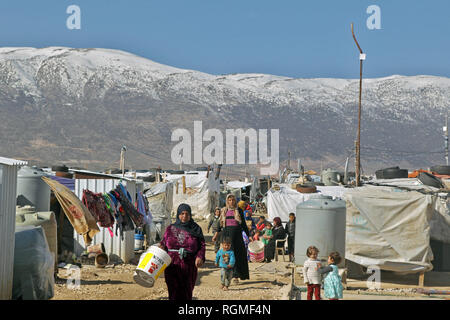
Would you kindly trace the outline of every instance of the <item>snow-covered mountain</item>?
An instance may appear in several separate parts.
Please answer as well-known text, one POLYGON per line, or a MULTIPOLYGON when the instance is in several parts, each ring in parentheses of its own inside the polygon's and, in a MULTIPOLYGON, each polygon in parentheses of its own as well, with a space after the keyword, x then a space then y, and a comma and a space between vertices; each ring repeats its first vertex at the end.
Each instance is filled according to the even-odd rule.
MULTIPOLYGON (((285 160, 289 148, 293 158, 301 157, 306 164, 319 169, 321 165, 341 168, 355 143, 359 79, 299 79, 263 74, 246 74, 214 75, 166 66, 123 51, 104 49, 76 49, 61 47, 39 48, 0 48, 0 114, 2 119, 0 149, 3 155, 24 158, 50 164, 63 163, 94 168, 117 165, 121 146, 126 144, 130 151, 127 155, 132 166, 143 168, 171 164, 170 151, 175 143, 170 141, 171 133, 175 128, 193 129, 193 120, 202 120, 204 129, 213 128, 226 129, 247 128, 280 129, 280 158, 285 160)), ((362 160, 366 170, 396 163, 405 167, 424 167, 443 162, 443 145, 442 128, 450 101, 450 78, 427 76, 395 76, 363 80, 362 160)))

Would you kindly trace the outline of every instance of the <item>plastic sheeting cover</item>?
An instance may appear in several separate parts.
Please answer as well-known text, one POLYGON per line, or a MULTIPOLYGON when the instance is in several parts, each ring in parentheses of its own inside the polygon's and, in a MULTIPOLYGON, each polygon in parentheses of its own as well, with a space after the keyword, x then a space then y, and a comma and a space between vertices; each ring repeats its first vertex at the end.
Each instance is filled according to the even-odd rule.
POLYGON ((428 194, 424 194, 414 191, 403 191, 397 188, 366 186, 350 190, 344 196, 347 201, 346 234, 346 258, 363 266, 376 265, 382 269, 404 273, 410 273, 428 271, 432 269, 433 254, 430 247, 430 223, 434 215, 441 215, 436 209, 438 197, 428 194))
MULTIPOLYGON (((277 184, 280 186, 280 190, 270 189, 267 194, 267 206, 268 216, 270 221, 279 216, 283 222, 287 222, 289 219, 289 213, 291 212, 296 213, 296 206, 300 203, 309 200, 313 194, 309 193, 301 193, 293 189, 288 185, 284 184, 277 184)), ((347 189, 341 186, 317 186, 318 192, 314 194, 321 194, 334 197, 332 198, 342 198, 347 189)))
POLYGON ((173 186, 172 182, 166 182, 164 183, 158 183, 152 186, 145 194, 149 203, 149 209, 152 214, 154 221, 159 221, 167 219, 170 219, 171 212, 173 207, 173 186))
POLYGON ((173 183, 171 182, 154 183, 145 194, 149 203, 149 207, 153 217, 153 220, 151 224, 146 226, 146 232, 149 236, 147 239, 147 244, 150 245, 161 240, 166 228, 170 224, 171 218, 171 213, 173 205, 173 183))
POLYGON ((45 236, 44 230, 40 227, 17 227, 15 235, 14 270, 12 299, 35 300, 46 300, 54 297, 54 259, 49 249, 45 236))

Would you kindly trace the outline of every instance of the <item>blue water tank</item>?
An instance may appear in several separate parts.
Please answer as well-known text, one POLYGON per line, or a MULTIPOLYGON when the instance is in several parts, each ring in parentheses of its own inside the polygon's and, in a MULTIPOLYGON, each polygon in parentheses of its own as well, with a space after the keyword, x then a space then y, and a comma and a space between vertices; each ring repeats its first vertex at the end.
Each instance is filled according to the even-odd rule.
POLYGON ((330 196, 318 195, 312 195, 310 199, 304 202, 300 203, 296 206, 295 241, 294 256, 296 265, 303 265, 304 261, 308 259, 306 254, 308 246, 316 246, 319 250, 319 259, 327 261, 329 253, 336 251, 341 255, 342 260, 339 266, 344 266, 345 254, 345 239, 346 217, 346 205, 345 201, 338 199, 334 199, 330 196))
POLYGON ((144 234, 139 233, 135 233, 135 249, 133 250, 139 251, 144 249, 144 234))

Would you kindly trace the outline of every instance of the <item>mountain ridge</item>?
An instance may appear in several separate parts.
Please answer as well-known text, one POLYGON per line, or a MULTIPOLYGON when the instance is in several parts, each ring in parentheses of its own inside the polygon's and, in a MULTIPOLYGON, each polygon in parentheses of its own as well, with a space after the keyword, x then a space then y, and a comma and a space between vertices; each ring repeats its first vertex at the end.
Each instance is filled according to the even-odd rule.
MULTIPOLYGON (((202 120, 205 128, 216 128, 223 130, 230 128, 280 129, 280 160, 286 160, 288 148, 295 159, 299 158, 310 167, 331 166, 342 168, 346 157, 351 155, 356 135, 356 112, 360 79, 311 78, 294 78, 256 73, 217 75, 167 66, 127 52, 113 49, 50 47, 41 49, 13 47, 0 49, 0 115, 5 120, 0 128, 3 138, 0 147, 5 156, 11 156, 48 164, 63 163, 97 169, 109 166, 117 166, 121 145, 131 146, 128 162, 135 168, 162 166, 176 167, 170 161, 170 152, 175 143, 170 141, 171 132, 180 127, 192 130, 194 120, 202 120)), ((443 162, 443 147, 442 128, 446 111, 450 103, 450 78, 426 75, 410 76, 392 75, 387 77, 363 79, 362 154, 363 167, 371 170, 392 164, 399 164, 410 168, 428 166, 443 162), (415 151, 432 151, 414 155, 415 151), (432 153, 441 150, 442 154, 432 153), (377 153, 375 149, 385 150, 377 153)))

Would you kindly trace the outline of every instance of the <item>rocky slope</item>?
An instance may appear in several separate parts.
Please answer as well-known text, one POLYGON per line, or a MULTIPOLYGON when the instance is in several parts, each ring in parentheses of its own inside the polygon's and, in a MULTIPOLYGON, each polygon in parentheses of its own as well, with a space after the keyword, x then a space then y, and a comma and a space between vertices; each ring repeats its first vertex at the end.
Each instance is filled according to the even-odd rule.
MULTIPOLYGON (((352 153, 356 134, 359 79, 300 79, 260 74, 212 75, 196 71, 173 68, 122 51, 103 49, 75 49, 60 47, 40 48, 0 48, 0 136, 0 148, 2 156, 26 159, 38 164, 50 164, 62 163, 96 169, 118 165, 121 146, 127 145, 127 162, 132 168, 173 167, 170 154, 175 142, 171 142, 171 132, 178 127, 193 131, 193 120, 203 120, 203 130, 210 128, 227 129, 247 128, 280 130, 280 161, 286 160, 289 149, 292 159, 301 158, 306 166, 317 169, 328 166, 342 168, 346 157, 352 153)), ((444 162, 442 128, 450 101, 450 79, 445 77, 421 76, 407 77, 394 75, 386 78, 363 79, 362 161, 366 171, 397 164, 407 168, 424 167, 444 162)))

